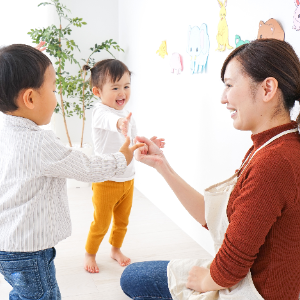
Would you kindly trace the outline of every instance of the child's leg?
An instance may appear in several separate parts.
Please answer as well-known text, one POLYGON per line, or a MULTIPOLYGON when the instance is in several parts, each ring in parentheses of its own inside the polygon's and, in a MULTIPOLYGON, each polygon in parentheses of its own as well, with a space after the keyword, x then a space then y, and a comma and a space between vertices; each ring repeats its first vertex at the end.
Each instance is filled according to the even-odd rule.
POLYGON ((127 231, 127 227, 129 222, 129 217, 132 205, 133 194, 134 188, 134 180, 124 182, 124 195, 120 201, 116 204, 113 210, 113 222, 112 229, 109 241, 112 246, 111 257, 118 261, 121 266, 126 266, 130 263, 130 259, 123 254, 120 249, 122 245, 125 235, 127 231))
POLYGON ((56 252, 54 248, 34 252, 0 252, 0 272, 8 283, 13 287, 9 299, 11 300, 32 299, 55 300, 61 300, 61 295, 57 284, 55 272, 54 259, 56 255, 56 252))
POLYGON ((110 181, 106 181, 99 183, 93 183, 92 187, 93 189, 93 195, 92 199, 94 208, 94 220, 91 224, 86 244, 85 266, 84 267, 86 270, 92 273, 99 272, 99 269, 96 263, 95 257, 99 247, 103 239, 109 228, 111 221, 114 204, 115 205, 123 195, 123 190, 118 187, 123 184, 121 183, 110 181))

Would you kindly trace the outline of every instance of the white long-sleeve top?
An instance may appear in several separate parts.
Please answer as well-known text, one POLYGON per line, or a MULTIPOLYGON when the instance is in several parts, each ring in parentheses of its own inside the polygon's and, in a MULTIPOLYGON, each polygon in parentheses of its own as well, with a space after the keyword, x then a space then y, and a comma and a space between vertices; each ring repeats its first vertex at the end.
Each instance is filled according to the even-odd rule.
MULTIPOLYGON (((92 135, 94 146, 94 150, 96 155, 100 155, 109 153, 113 153, 118 151, 125 141, 125 137, 117 128, 117 123, 120 118, 124 118, 128 116, 129 112, 125 109, 121 110, 117 110, 99 102, 96 104, 92 114, 92 135)), ((117 182, 124 182, 133 179, 135 174, 134 159, 133 159, 127 168, 124 174, 117 174, 109 180, 117 182)), ((133 145, 133 141, 137 134, 136 125, 134 119, 131 117, 128 130, 128 135, 131 140, 131 145, 133 145)))
POLYGON ((109 154, 89 157, 82 153, 64 146, 52 131, 44 130, 28 119, 3 114, 3 122, 0 132, 0 251, 30 252, 49 248, 54 246, 60 241, 71 235, 71 223, 67 195, 66 178, 71 178, 81 181, 92 182, 104 181, 114 176, 118 176, 124 173, 127 164, 124 155, 120 153, 109 154))

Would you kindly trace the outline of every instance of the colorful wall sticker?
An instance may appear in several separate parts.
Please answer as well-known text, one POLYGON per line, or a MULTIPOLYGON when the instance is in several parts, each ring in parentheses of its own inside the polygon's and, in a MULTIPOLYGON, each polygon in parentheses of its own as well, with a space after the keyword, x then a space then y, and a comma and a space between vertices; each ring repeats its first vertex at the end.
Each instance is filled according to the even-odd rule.
POLYGON ((188 35, 188 40, 187 51, 191 57, 190 69, 192 74, 198 73, 202 73, 202 72, 207 70, 207 64, 209 53, 210 44, 207 26, 204 22, 200 27, 196 26, 193 27, 189 26, 188 35))
POLYGON ((219 17, 220 15, 220 20, 218 26, 218 33, 216 38, 218 43, 218 48, 215 50, 220 51, 225 51, 226 47, 228 48, 226 49, 232 49, 233 47, 229 45, 228 32, 228 27, 226 19, 226 12, 227 0, 224 1, 224 5, 220 0, 218 0, 219 5, 221 9, 220 10, 219 17))
POLYGON ((297 31, 299 31, 300 29, 300 1, 298 0, 294 0, 296 7, 296 9, 294 13, 293 22, 293 27, 291 27, 297 31))
POLYGON ((268 38, 272 38, 280 40, 284 40, 285 35, 284 31, 278 21, 272 18, 266 22, 260 21, 259 25, 258 36, 257 34, 257 39, 268 38))
POLYGON ((241 37, 238 35, 235 36, 235 41, 236 47, 238 47, 244 44, 249 43, 251 42, 248 40, 244 40, 246 41, 241 40, 241 37))
POLYGON ((178 53, 173 53, 171 57, 170 62, 171 72, 173 73, 180 74, 183 70, 183 63, 182 56, 178 53))
POLYGON ((161 56, 163 58, 166 56, 164 55, 168 55, 167 50, 167 46, 166 41, 163 41, 160 46, 156 53, 158 53, 160 57, 161 56))

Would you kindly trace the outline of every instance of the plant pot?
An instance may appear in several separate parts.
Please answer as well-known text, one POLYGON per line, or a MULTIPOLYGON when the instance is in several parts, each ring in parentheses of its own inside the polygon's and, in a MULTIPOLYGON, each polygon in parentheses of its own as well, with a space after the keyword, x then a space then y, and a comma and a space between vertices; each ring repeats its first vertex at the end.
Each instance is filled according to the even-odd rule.
MULTIPOLYGON (((80 148, 80 144, 74 143, 72 149, 79 151, 89 156, 93 155, 93 147, 89 144, 83 144, 83 146, 84 147, 80 148)), ((78 181, 74 179, 67 179, 67 188, 78 188, 87 187, 91 186, 91 183, 78 181)), ((68 148, 71 148, 69 147, 71 146, 67 145, 68 148)))

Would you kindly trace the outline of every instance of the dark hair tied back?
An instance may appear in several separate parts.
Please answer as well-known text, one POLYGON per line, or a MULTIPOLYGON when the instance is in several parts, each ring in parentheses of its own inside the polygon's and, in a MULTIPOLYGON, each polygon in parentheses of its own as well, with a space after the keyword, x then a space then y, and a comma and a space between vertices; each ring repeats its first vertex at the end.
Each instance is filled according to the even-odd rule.
POLYGON ((115 82, 119 81, 125 73, 128 73, 131 77, 131 73, 125 64, 119 60, 115 59, 106 59, 96 63, 91 70, 92 71, 90 79, 91 87, 95 86, 101 89, 102 89, 103 85, 108 81, 115 82))
POLYGON ((300 62, 298 57, 291 45, 289 43, 275 39, 258 39, 246 44, 245 44, 233 50, 226 59, 222 67, 221 76, 222 81, 224 82, 224 76, 226 68, 231 59, 236 58, 241 63, 243 70, 254 82, 258 83, 263 81, 268 77, 274 77, 278 82, 278 86, 282 93, 284 104, 286 110, 291 110, 295 102, 300 100, 300 62))
POLYGON ((92 69, 91 68, 90 66, 86 64, 87 65, 85 65, 82 67, 83 71, 87 71, 92 69))

